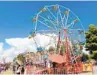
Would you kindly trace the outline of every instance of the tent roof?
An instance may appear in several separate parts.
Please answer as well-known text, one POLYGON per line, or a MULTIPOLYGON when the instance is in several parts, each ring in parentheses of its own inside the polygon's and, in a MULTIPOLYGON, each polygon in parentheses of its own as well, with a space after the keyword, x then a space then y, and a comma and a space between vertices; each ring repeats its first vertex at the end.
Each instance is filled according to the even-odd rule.
POLYGON ((66 60, 64 56, 57 54, 52 54, 54 55, 50 55, 48 56, 49 60, 51 60, 53 62, 59 63, 60 64, 65 62, 66 60))

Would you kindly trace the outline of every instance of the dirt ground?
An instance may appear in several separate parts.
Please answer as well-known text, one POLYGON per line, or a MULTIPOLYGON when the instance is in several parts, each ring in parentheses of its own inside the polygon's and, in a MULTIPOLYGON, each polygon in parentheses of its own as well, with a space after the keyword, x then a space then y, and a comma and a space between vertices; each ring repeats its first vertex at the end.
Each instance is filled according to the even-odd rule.
POLYGON ((8 71, 2 71, 0 75, 14 75, 12 71, 10 70, 6 70, 8 71))
MULTIPOLYGON (((3 71, 0 75, 14 75, 16 74, 12 74, 14 73, 10 70, 6 70, 8 71, 3 71)), ((87 73, 75 74, 73 75, 93 75, 93 73, 89 72, 87 73)), ((69 75, 71 75, 70 73, 69 75)))

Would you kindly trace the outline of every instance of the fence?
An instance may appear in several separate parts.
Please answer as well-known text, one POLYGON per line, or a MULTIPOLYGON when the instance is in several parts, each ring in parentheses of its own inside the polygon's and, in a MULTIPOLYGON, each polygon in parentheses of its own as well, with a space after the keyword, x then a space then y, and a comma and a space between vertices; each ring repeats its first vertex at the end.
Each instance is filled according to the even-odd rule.
POLYGON ((87 64, 83 64, 83 68, 81 70, 80 66, 76 67, 71 67, 73 66, 68 67, 56 68, 47 68, 39 70, 34 70, 30 67, 28 68, 26 73, 29 74, 74 74, 81 73, 85 71, 91 71, 92 73, 93 69, 91 64, 88 64, 88 68, 86 69, 87 66, 84 66, 87 64))

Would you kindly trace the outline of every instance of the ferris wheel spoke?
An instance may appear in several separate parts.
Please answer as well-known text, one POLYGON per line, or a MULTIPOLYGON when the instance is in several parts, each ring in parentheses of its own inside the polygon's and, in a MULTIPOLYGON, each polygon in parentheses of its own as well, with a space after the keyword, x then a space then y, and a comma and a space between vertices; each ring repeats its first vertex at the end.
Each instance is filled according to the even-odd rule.
MULTIPOLYGON (((35 32, 37 29, 37 22, 36 20, 35 27, 35 32)), ((38 17, 38 13, 36 17, 37 19, 38 17)))
POLYGON ((57 11, 57 22, 55 22, 59 25, 56 25, 60 28, 61 28, 61 24, 60 26, 59 23, 60 25, 58 17, 59 13, 57 11))
POLYGON ((66 20, 66 15, 64 13, 63 18, 63 20, 66 20))
POLYGON ((57 13, 57 24, 58 22, 58 11, 57 13))
POLYGON ((76 23, 78 20, 79 19, 77 19, 73 20, 70 24, 67 25, 67 29, 68 28, 72 27, 73 29, 73 27, 76 23))
MULTIPOLYGON (((83 26, 81 21, 75 13, 71 11, 73 14, 73 15, 77 17, 81 25, 81 26, 85 32, 84 26, 83 26)), ((85 34, 84 33, 84 35, 85 35, 85 34)))
POLYGON ((50 9, 46 7, 50 14, 56 19, 56 18, 53 13, 49 10, 50 9))
POLYGON ((64 27, 62 16, 61 11, 58 5, 58 10, 61 20, 62 27, 64 27))
POLYGON ((49 19, 52 24, 57 31, 57 28, 55 24, 49 19))
POLYGON ((34 37, 33 36, 33 40, 36 46, 37 48, 38 46, 38 44, 36 42, 34 37))
POLYGON ((40 32, 40 33, 43 32, 56 32, 56 30, 40 30, 36 31, 37 33, 40 32))
MULTIPOLYGON (((65 13, 63 17, 62 20, 63 18, 63 24, 66 20, 66 18, 65 13)), ((64 25, 64 27, 65 27, 65 26, 64 25)))
POLYGON ((41 17, 43 19, 49 21, 47 22, 51 21, 50 22, 54 27, 57 31, 57 28, 53 22, 49 19, 43 17, 39 15, 39 17, 41 17))
POLYGON ((41 21, 38 20, 38 22, 39 22, 47 27, 51 29, 54 29, 41 21))
MULTIPOLYGON (((84 29, 84 26, 82 25, 82 23, 79 18, 77 17, 81 24, 81 26, 84 31, 84 33, 85 33, 85 29, 84 29)), ((85 34, 84 34, 85 35, 85 34)))
POLYGON ((62 20, 63 18, 63 24, 66 20, 66 15, 64 13, 62 20))
POLYGON ((58 17, 59 13, 57 11, 57 19, 56 24, 58 25, 55 25, 59 27, 57 27, 58 29, 63 28, 61 25, 61 21, 60 23, 58 17))
POLYGON ((57 26, 58 26, 59 29, 63 29, 65 28, 61 26, 61 22, 59 22, 57 26))
POLYGON ((66 28, 69 28, 73 26, 75 24, 69 23, 71 24, 68 24, 66 28))
MULTIPOLYGON (((67 28, 68 19, 69 17, 69 13, 68 13, 66 18, 65 27, 67 28)), ((69 10, 68 10, 69 12, 71 11, 69 10)))
POLYGON ((54 29, 50 26, 49 26, 41 21, 39 19, 38 22, 39 22, 48 28, 52 30, 54 29))

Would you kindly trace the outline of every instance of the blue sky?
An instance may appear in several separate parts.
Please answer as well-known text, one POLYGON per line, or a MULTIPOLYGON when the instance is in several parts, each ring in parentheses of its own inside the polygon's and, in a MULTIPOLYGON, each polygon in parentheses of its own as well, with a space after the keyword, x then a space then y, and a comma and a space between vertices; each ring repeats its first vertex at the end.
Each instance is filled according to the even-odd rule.
POLYGON ((87 30, 89 24, 93 24, 97 25, 97 2, 91 2, 93 1, 88 2, 82 1, 84 2, 79 2, 73 1, 75 2, 69 1, 70 2, 65 1, 59 2, 60 1, 56 2, 54 1, 50 2, 52 1, 47 2, 49 1, 43 2, 39 1, 35 2, 35 1, 30 2, 24 1, 26 2, 21 1, 23 2, 18 1, 20 2, 16 1, 18 2, 12 1, 14 2, 8 1, 10 2, 2 2, 4 1, 0 2, 0 42, 3 42, 4 43, 4 47, 6 48, 10 47, 5 43, 5 39, 12 38, 18 38, 27 37, 32 28, 32 24, 33 26, 31 19, 32 21, 32 17, 37 13, 38 13, 38 11, 46 5, 51 5, 58 4, 66 7, 73 11, 80 19, 81 20, 83 25, 86 30, 87 30))

